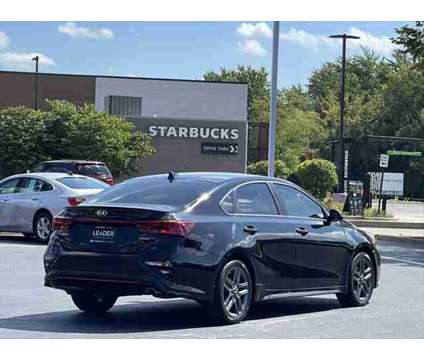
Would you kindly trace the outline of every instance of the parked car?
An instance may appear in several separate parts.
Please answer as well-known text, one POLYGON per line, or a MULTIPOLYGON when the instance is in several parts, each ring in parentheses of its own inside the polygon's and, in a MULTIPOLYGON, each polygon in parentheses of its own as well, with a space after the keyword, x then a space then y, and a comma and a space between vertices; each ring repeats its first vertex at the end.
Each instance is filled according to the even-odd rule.
POLYGON ((105 183, 89 177, 77 175, 69 175, 61 173, 29 173, 11 176, 0 181, 0 231, 17 232, 21 232, 29 236, 35 236, 39 241, 47 242, 51 232, 52 218, 67 206, 75 206, 90 197, 111 186, 105 183))
POLYGON ((78 174, 94 178, 102 181, 112 186, 114 182, 113 176, 104 162, 95 161, 79 160, 53 160, 51 161, 45 161, 38 164, 34 167, 34 172, 40 172, 71 173, 78 174))
POLYGON ((151 294, 157 297, 184 297, 198 301, 215 318, 227 323, 237 323, 245 318, 252 303, 274 296, 297 296, 335 294, 343 306, 362 306, 368 303, 379 279, 380 257, 373 237, 344 220, 338 210, 329 210, 316 199, 294 184, 275 178, 242 174, 216 173, 171 173, 130 179, 107 190, 78 206, 66 208, 54 221, 54 229, 44 259, 46 286, 67 291, 78 308, 89 313, 104 313, 112 307, 119 296, 151 294))

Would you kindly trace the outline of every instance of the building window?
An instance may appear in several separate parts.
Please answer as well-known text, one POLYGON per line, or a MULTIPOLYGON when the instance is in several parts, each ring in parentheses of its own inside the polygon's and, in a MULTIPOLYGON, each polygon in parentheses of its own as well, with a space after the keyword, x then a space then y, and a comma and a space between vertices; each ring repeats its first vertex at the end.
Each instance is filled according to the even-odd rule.
POLYGON ((142 97, 118 96, 112 95, 105 97, 105 111, 112 115, 115 115, 127 117, 141 117, 142 107, 142 97))

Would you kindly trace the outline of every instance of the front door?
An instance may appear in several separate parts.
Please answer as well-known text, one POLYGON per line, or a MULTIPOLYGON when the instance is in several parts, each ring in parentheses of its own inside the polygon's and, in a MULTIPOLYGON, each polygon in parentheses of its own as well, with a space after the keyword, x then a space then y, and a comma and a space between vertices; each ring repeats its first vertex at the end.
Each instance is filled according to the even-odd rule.
POLYGON ((0 231, 14 231, 14 219, 13 215, 14 211, 14 206, 13 197, 19 190, 19 186, 20 178, 14 178, 0 183, 0 231))
POLYGON ((278 184, 273 184, 273 187, 282 206, 286 216, 292 219, 296 222, 296 284, 295 286, 297 290, 316 290, 343 287, 346 276, 347 267, 349 256, 349 247, 345 237, 344 231, 340 224, 336 222, 328 223, 325 219, 324 212, 320 204, 303 192, 291 186, 278 184))

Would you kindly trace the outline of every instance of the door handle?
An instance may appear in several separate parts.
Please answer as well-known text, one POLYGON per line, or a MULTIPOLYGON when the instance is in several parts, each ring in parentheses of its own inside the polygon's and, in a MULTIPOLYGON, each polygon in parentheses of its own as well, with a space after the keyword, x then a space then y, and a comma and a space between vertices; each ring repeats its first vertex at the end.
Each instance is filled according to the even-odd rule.
POLYGON ((255 234, 258 231, 254 226, 250 225, 246 225, 243 230, 245 232, 251 235, 255 234))
POLYGON ((38 201, 40 199, 38 198, 32 198, 33 201, 38 201))
POLYGON ((300 227, 296 229, 297 230, 295 231, 303 236, 307 235, 309 232, 308 230, 303 227, 300 227))

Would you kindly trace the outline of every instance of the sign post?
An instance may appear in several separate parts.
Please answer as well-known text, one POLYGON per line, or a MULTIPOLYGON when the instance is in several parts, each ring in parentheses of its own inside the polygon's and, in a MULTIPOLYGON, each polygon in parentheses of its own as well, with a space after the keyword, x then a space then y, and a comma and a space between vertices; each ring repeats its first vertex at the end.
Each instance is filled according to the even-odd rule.
POLYGON ((389 155, 384 154, 380 154, 380 160, 379 165, 381 169, 381 178, 379 195, 378 208, 378 215, 380 214, 382 197, 383 184, 384 178, 384 169, 388 167, 389 159, 389 155))

